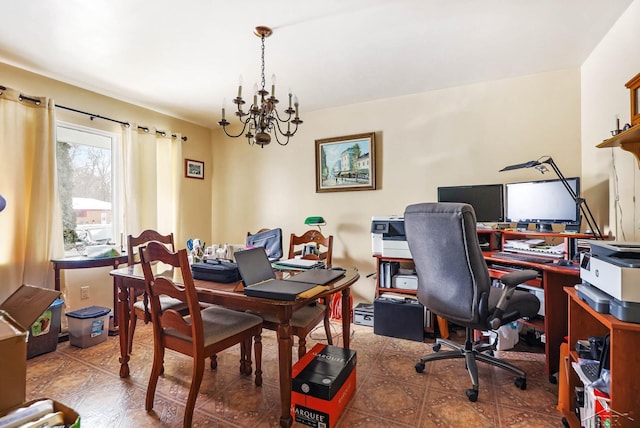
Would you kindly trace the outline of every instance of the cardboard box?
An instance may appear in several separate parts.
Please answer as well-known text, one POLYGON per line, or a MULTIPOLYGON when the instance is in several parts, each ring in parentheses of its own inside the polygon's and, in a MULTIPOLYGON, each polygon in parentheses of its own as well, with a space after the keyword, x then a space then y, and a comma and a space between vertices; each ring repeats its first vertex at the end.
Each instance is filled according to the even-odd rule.
POLYGON ((28 285, 22 285, 0 305, 0 352, 3 362, 0 366, 0 379, 2 379, 2 388, 0 388, 0 413, 7 409, 20 405, 25 401, 26 393, 26 364, 28 329, 36 320, 59 296, 61 292, 28 285))
MULTIPOLYGON (((74 410, 54 400, 51 400, 53 403, 53 412, 62 412, 64 416, 64 421, 65 427, 72 428, 80 428, 80 417, 78 413, 74 410)), ((33 404, 43 400, 49 400, 51 399, 45 398, 33 400, 18 406, 14 407, 5 411, 0 411, 0 417, 3 417, 10 412, 17 409, 29 407, 33 404)))
POLYGON ((357 360, 355 351, 323 344, 318 344, 293 366, 291 409, 292 416, 295 421, 316 428, 331 428, 335 425, 356 387, 356 364, 357 360))

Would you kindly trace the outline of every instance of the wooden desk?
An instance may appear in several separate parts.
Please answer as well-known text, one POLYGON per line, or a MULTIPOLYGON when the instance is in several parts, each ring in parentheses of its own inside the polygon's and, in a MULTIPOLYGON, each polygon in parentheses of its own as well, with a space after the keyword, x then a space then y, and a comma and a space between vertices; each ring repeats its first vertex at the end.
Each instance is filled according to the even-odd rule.
POLYGON ((568 317, 567 304, 567 296, 563 290, 563 286, 580 284, 580 269, 575 267, 564 267, 551 263, 538 264, 510 259, 504 259, 493 257, 496 252, 492 251, 484 253, 484 257, 488 264, 491 277, 498 278, 508 272, 491 267, 491 262, 518 267, 535 269, 541 271, 541 279, 534 280, 530 285, 542 287, 544 291, 544 320, 531 323, 535 328, 544 332, 545 338, 546 373, 551 381, 555 382, 555 378, 551 377, 559 370, 560 346, 567 334, 568 317))
MULTIPOLYGON (((206 303, 211 303, 239 310, 250 310, 254 312, 274 315, 279 319, 280 323, 277 330, 281 403, 281 412, 280 423, 281 427, 290 427, 293 421, 290 414, 292 369, 292 339, 290 322, 293 312, 309 304, 319 298, 331 295, 338 292, 342 293, 342 323, 344 347, 349 349, 350 343, 350 286, 358 280, 360 274, 354 269, 348 269, 345 275, 329 284, 329 290, 311 298, 292 301, 283 301, 245 296, 242 292, 233 291, 237 288, 238 283, 224 284, 198 280, 194 280, 199 296, 199 300, 206 303)), ((144 278, 141 265, 137 264, 113 270, 110 274, 114 277, 114 294, 117 294, 117 315, 121 330, 120 335, 120 377, 129 377, 128 330, 130 288, 144 289, 144 278)), ((173 277, 173 271, 167 270, 166 275, 173 277)))

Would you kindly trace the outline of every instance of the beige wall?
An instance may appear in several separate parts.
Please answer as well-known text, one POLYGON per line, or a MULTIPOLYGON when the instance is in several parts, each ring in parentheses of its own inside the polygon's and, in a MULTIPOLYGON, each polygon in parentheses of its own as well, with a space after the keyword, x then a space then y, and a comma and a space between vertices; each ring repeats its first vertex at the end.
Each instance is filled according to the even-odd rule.
POLYGON ((582 175, 586 183, 597 191, 593 198, 588 201, 608 214, 610 226, 613 234, 617 240, 636 241, 640 240, 640 223, 637 200, 639 186, 638 163, 632 154, 619 148, 598 149, 594 146, 611 136, 610 131, 615 128, 615 114, 620 116, 621 125, 630 121, 630 96, 625 84, 640 71, 640 58, 632 42, 640 39, 640 2, 634 1, 585 62, 581 68, 582 83, 582 175))
MULTIPOLYGON (((183 228, 183 236, 176 236, 177 242, 185 242, 186 238, 192 236, 207 236, 211 235, 211 188, 211 130, 137 106, 91 92, 0 63, 0 84, 21 91, 26 95, 51 97, 58 104, 122 121, 126 121, 163 130, 175 132, 188 136, 188 142, 183 144, 183 157, 205 161, 205 180, 184 179, 181 205, 189 208, 189 214, 183 228)), ((113 306, 112 292, 113 288, 108 268, 101 269, 64 271, 63 286, 67 311, 91 305, 113 306), (90 300, 80 300, 80 286, 91 285, 90 300)), ((56 115, 58 120, 112 132, 120 135, 121 128, 119 124, 99 119, 91 120, 86 116, 57 108, 56 115)))
POLYGON ((213 138, 214 171, 212 221, 212 242, 241 242, 247 231, 254 231, 262 227, 282 227, 286 237, 291 233, 302 234, 307 228, 303 223, 306 216, 323 215, 328 224, 321 231, 335 236, 334 265, 357 266, 362 278, 352 291, 356 301, 372 301, 374 280, 364 276, 376 270, 371 253, 370 222, 373 215, 402 214, 407 204, 435 200, 437 186, 505 182, 556 177, 552 173, 541 176, 535 169, 498 173, 506 165, 532 160, 546 155, 552 156, 566 176, 575 176, 581 173, 580 140, 580 70, 574 69, 448 89, 306 113, 301 99, 301 114, 304 124, 288 146, 249 147, 244 139, 231 139, 216 131, 213 138), (375 131, 377 140, 378 190, 330 193, 315 193, 315 139, 375 131))

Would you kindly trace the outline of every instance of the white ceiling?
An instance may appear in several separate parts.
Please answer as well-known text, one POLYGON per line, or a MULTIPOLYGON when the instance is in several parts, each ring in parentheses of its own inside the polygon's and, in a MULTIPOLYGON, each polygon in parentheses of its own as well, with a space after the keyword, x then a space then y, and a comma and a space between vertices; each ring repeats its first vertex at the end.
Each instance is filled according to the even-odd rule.
POLYGON ((266 82, 269 90, 273 73, 277 74, 276 94, 284 104, 289 88, 299 97, 302 120, 307 111, 474 83, 578 67, 633 0, 251 0, 235 1, 201 0, 0 0, 3 19, 0 25, 0 61, 71 84, 210 127, 217 126, 224 97, 230 112, 240 75, 244 76, 244 99, 260 76, 260 39, 252 33, 258 24, 272 27, 275 33, 266 40, 266 82))

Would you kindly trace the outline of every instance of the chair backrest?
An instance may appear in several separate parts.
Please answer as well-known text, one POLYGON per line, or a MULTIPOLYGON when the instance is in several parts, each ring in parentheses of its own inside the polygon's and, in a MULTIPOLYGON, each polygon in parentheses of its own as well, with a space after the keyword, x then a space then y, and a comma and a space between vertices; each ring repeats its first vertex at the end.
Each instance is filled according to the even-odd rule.
POLYGON ((177 349, 173 346, 171 348, 190 355, 194 355, 197 348, 204 346, 203 326, 198 298, 190 268, 186 248, 175 252, 170 251, 163 243, 156 241, 151 241, 145 247, 140 247, 141 261, 144 274, 146 291, 149 297, 151 317, 156 343, 167 343, 164 333, 168 329, 176 330, 181 336, 171 335, 173 343, 182 342, 186 345, 177 349), (174 309, 161 310, 160 295, 166 295, 187 303, 190 317, 186 318, 174 309), (178 284, 166 276, 154 274, 152 263, 161 262, 172 267, 175 272, 178 268, 182 277, 182 283, 178 284))
POLYGON ((171 251, 175 251, 174 240, 173 234, 163 235, 154 230, 148 229, 144 230, 139 236, 128 235, 127 243, 128 259, 128 264, 132 265, 140 262, 140 256, 135 254, 139 252, 139 247, 145 245, 151 241, 156 241, 165 244, 171 251))
POLYGON ((310 230, 299 236, 292 233, 290 237, 289 252, 288 258, 293 258, 297 255, 301 254, 301 250, 297 250, 295 247, 307 244, 314 243, 318 246, 318 255, 306 254, 303 258, 324 260, 326 267, 332 267, 333 236, 324 237, 320 231, 310 230))
POLYGON ((408 206, 404 214, 405 230, 409 247, 418 275, 418 284, 417 297, 420 302, 435 313, 462 326, 483 325, 485 321, 491 280, 477 237, 475 214, 471 205, 458 203, 422 203, 408 206))

